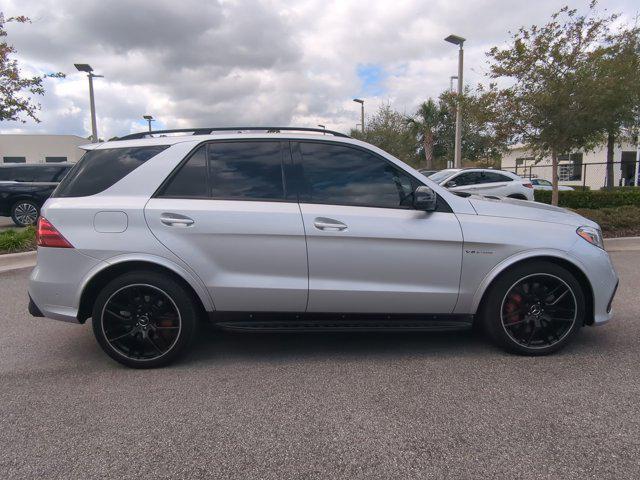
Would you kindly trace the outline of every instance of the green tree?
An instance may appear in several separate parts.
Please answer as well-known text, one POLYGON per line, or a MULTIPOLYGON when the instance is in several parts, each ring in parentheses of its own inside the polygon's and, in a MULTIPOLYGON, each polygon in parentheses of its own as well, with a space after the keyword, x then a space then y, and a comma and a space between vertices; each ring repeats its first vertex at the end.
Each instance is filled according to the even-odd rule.
MULTIPOLYGON (((510 45, 504 48, 494 47, 489 52, 491 77, 504 80, 512 86, 502 89, 496 97, 496 104, 501 111, 500 117, 504 123, 503 130, 508 130, 512 140, 524 143, 540 158, 550 154, 552 159, 552 203, 557 206, 558 196, 558 155, 577 149, 591 149, 601 138, 601 128, 595 121, 601 104, 593 94, 596 77, 593 73, 593 52, 606 43, 612 22, 616 19, 615 15, 604 17, 582 15, 565 7, 553 14, 550 21, 542 26, 522 27, 512 35, 510 45)), ((596 3, 590 3, 590 14, 594 11, 596 3)))
POLYGON ((406 163, 415 165, 417 158, 416 154, 417 150, 415 138, 406 122, 406 117, 402 114, 396 111, 388 104, 382 104, 373 116, 367 117, 366 127, 364 133, 358 129, 352 129, 350 135, 355 138, 362 140, 378 147, 388 152, 406 163))
MULTIPOLYGON (((463 113, 462 122, 462 157, 465 162, 482 163, 488 166, 497 164, 502 154, 507 148, 510 133, 503 130, 504 123, 501 119, 501 113, 496 104, 496 99, 499 94, 494 85, 490 85, 488 89, 480 86, 474 91, 467 87, 460 99, 463 113)), ((445 90, 439 97, 440 108, 442 112, 439 136, 439 142, 436 149, 439 155, 453 161, 455 145, 455 113, 457 106, 457 94, 445 90)))
POLYGON ((40 108, 39 104, 32 98, 37 95, 44 95, 43 80, 48 77, 65 77, 61 72, 31 77, 22 77, 18 62, 13 56, 16 52, 16 48, 6 42, 7 32, 4 25, 11 22, 22 23, 30 23, 29 18, 22 16, 10 17, 5 19, 4 14, 0 11, 0 121, 18 121, 26 124, 26 117, 38 122, 37 112, 40 108))
POLYGON ((437 104, 432 99, 428 99, 419 106, 416 113, 413 117, 408 117, 406 121, 410 131, 418 141, 420 146, 419 150, 425 161, 424 167, 429 170, 434 169, 434 150, 439 139, 439 134, 442 130, 443 120, 447 112, 443 108, 442 103, 437 104))
POLYGON ((621 136, 637 127, 638 115, 640 108, 640 29, 636 27, 630 28, 617 27, 617 33, 607 36, 606 43, 599 48, 594 50, 591 55, 594 88, 591 94, 598 103, 598 115, 594 120, 600 125, 603 133, 607 139, 607 187, 611 189, 614 185, 613 161, 615 144, 621 136))

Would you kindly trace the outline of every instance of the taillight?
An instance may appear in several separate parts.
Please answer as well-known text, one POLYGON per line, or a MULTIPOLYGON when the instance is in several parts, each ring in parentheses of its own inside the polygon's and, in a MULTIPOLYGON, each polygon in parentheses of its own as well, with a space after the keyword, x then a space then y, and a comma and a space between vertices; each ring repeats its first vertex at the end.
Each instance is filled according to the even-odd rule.
POLYGON ((51 223, 45 217, 40 217, 38 220, 36 236, 37 245, 41 247, 66 248, 74 248, 51 223))
POLYGON ((530 183, 523 183, 523 186, 527 188, 534 188, 532 184, 530 183))

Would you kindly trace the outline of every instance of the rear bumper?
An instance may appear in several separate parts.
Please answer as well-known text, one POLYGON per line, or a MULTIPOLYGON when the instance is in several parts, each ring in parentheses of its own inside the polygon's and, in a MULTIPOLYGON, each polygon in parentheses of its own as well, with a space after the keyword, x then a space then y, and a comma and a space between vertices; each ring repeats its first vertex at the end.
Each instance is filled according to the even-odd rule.
POLYGON ((31 273, 28 292, 30 300, 29 311, 33 316, 42 316, 58 320, 75 323, 80 323, 78 319, 78 313, 81 291, 84 281, 93 269, 104 262, 78 252, 76 249, 54 248, 47 248, 39 247, 37 264, 31 273))

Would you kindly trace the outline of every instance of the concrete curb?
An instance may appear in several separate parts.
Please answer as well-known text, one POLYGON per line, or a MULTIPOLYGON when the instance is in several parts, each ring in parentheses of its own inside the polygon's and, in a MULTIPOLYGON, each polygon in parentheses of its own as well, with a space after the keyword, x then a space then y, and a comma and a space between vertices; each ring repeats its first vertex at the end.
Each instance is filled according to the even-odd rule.
POLYGON ((618 238, 614 238, 604 239, 605 248, 608 252, 631 251, 640 251, 640 237, 622 237, 618 238))
POLYGON ((37 251, 31 251, 27 252, 0 255, 0 273, 21 269, 34 267, 36 264, 37 251))

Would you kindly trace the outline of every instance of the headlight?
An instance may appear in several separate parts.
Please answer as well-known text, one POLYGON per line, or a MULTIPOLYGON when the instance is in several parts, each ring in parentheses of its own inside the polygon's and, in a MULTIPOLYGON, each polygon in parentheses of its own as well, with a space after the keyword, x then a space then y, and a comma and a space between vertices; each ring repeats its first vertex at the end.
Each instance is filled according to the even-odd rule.
POLYGON ((603 239, 601 231, 599 229, 587 226, 582 226, 577 229, 576 233, 585 240, 590 243, 602 249, 604 249, 603 239))

